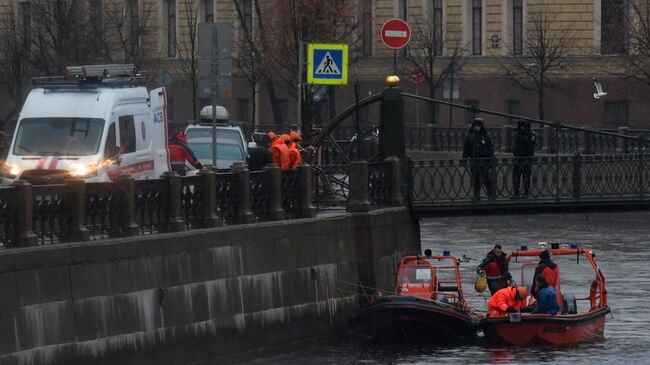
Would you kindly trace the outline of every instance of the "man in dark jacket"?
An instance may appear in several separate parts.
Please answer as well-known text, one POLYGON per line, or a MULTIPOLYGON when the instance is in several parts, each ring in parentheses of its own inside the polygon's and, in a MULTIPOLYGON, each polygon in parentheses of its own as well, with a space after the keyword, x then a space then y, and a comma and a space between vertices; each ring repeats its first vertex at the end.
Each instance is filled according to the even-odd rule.
POLYGON ((556 315, 559 310, 557 299, 556 290, 546 282, 544 275, 539 274, 535 278, 535 285, 537 286, 538 290, 535 295, 536 302, 534 307, 532 311, 533 314, 545 314, 556 315))
POLYGON ((474 191, 473 200, 480 200, 480 194, 482 185, 484 185, 487 191, 489 199, 494 199, 495 195, 490 175, 491 166, 491 162, 494 157, 494 147, 484 126, 484 120, 478 116, 474 120, 464 142, 463 155, 463 159, 470 159, 473 190, 474 191))
MULTIPOLYGON (((535 278, 539 275, 542 275, 548 285, 557 289, 558 285, 559 277, 559 268, 557 264, 551 260, 550 256, 550 252, 547 248, 539 254, 540 260, 535 270, 534 276, 535 278)), ((534 296, 539 289, 534 281, 531 290, 531 295, 534 296)))
POLYGON ((527 199, 530 191, 531 173, 531 164, 535 149, 535 143, 536 137, 534 133, 531 129, 530 122, 519 120, 518 123, 517 132, 512 151, 515 158, 513 162, 513 198, 518 199, 520 194, 520 183, 523 177, 523 198, 527 199))
POLYGON ((272 164, 273 160, 272 155, 269 149, 269 145, 270 141, 267 135, 265 134, 258 139, 256 147, 249 149, 249 162, 248 167, 249 171, 259 171, 263 169, 267 164, 272 164))
POLYGON ((186 176, 186 170, 185 161, 189 162, 194 167, 201 170, 203 167, 194 154, 191 149, 187 146, 184 132, 182 130, 177 132, 170 138, 168 146, 172 171, 176 172, 181 176, 186 176))
POLYGON ((508 286, 508 281, 512 278, 508 268, 508 261, 505 253, 503 253, 501 245, 495 245, 492 251, 491 250, 477 267, 477 273, 484 270, 486 275, 488 286, 492 295, 499 290, 508 286))

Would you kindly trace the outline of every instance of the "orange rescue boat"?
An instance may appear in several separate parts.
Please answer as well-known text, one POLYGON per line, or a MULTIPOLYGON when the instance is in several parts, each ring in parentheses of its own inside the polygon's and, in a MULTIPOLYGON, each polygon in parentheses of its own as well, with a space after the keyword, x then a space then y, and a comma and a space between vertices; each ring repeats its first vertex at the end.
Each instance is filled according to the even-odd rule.
MULTIPOLYGON (((558 315, 519 313, 511 313, 507 315, 484 318, 479 322, 488 343, 505 344, 520 346, 540 344, 563 346, 604 339, 605 316, 610 312, 607 302, 607 293, 605 285, 605 278, 594 259, 594 254, 589 249, 579 248, 573 244, 569 247, 559 248, 559 244, 553 244, 551 251, 554 257, 575 257, 575 262, 579 264, 581 257, 585 257, 595 272, 595 277, 589 286, 589 294, 579 299, 570 294, 562 294, 559 282, 557 287, 560 309, 558 315), (578 303, 584 308, 581 312, 578 303)), ((508 255, 508 259, 531 258, 537 258, 545 248, 528 250, 523 245, 521 250, 515 251, 508 255)), ((537 265, 537 261, 528 261, 521 264, 521 282, 525 283, 524 273, 525 269, 537 265)), ((563 264, 568 261, 563 260, 563 264)))
POLYGON ((460 276, 458 258, 447 254, 442 256, 407 256, 402 258, 396 276, 396 284, 394 294, 384 296, 378 291, 352 320, 354 325, 373 340, 380 341, 394 341, 435 343, 444 342, 454 342, 476 336, 478 317, 471 314, 470 309, 464 298, 460 276))

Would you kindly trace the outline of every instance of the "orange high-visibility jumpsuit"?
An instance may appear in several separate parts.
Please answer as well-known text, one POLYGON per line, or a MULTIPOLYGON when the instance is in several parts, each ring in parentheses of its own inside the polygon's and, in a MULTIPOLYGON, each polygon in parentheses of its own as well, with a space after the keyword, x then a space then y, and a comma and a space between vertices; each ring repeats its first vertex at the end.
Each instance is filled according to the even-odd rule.
POLYGON ((521 300, 516 299, 517 289, 516 287, 508 287, 499 290, 492 296, 488 303, 488 312, 489 316, 500 316, 505 315, 508 308, 513 308, 518 311, 521 309, 521 300))

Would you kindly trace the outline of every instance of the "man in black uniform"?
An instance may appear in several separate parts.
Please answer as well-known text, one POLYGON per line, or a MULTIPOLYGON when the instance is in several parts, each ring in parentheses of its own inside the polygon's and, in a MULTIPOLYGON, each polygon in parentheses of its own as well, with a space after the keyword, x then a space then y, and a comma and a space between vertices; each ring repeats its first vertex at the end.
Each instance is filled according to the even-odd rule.
POLYGON ((484 119, 477 116, 474 120, 464 142, 463 155, 463 159, 470 158, 472 181, 474 194, 473 199, 480 200, 480 195, 482 184, 486 189, 490 200, 496 199, 490 174, 491 161, 494 157, 494 147, 484 126, 484 119))
POLYGON ((530 193, 531 173, 531 164, 535 149, 535 143, 536 137, 534 133, 531 129, 530 122, 519 120, 518 122, 517 133, 512 150, 515 158, 513 162, 513 198, 517 200, 520 196, 520 183, 523 178, 523 198, 527 199, 530 193))
POLYGON ((272 154, 269 150, 269 140, 266 134, 263 134, 256 142, 258 146, 248 150, 249 154, 249 160, 248 167, 249 171, 261 171, 268 164, 272 164, 273 162, 272 154))

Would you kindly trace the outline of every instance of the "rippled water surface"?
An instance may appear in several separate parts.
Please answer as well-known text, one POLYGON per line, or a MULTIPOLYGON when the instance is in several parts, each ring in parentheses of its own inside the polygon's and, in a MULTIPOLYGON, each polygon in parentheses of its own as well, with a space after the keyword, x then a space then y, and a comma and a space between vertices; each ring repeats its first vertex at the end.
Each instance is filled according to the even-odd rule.
MULTIPOLYGON (((461 265, 465 292, 471 304, 478 308, 485 308, 485 300, 473 290, 476 264, 494 244, 499 243, 508 251, 518 248, 521 243, 532 244, 539 241, 581 242, 597 254, 597 260, 606 278, 612 315, 606 318, 605 341, 568 348, 529 348, 489 347, 479 344, 451 347, 413 347, 403 346, 394 348, 353 345, 349 341, 305 348, 300 350, 253 360, 254 364, 474 364, 498 364, 543 363, 558 364, 581 363, 589 364, 605 363, 650 364, 650 213, 616 213, 510 216, 461 217, 424 219, 421 223, 423 249, 431 248, 435 254, 447 249, 460 258, 464 254, 474 259, 461 265)), ((560 260, 563 292, 584 296, 594 273, 585 262, 575 266, 575 258, 560 260)))

